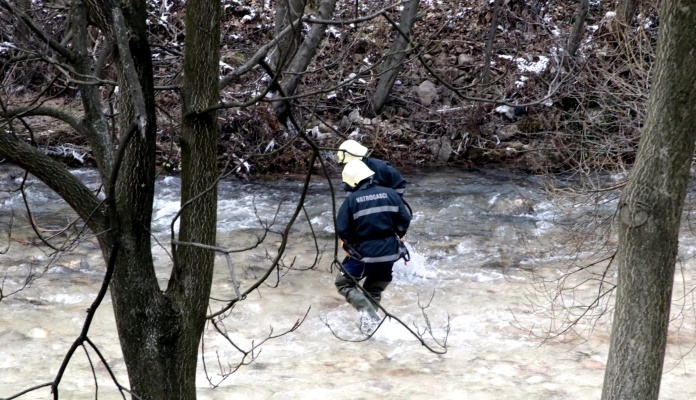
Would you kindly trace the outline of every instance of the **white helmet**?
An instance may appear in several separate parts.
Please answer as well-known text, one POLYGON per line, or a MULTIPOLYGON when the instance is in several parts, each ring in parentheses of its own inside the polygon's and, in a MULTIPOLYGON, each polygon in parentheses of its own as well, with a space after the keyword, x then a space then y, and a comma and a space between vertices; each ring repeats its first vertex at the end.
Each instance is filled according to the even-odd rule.
POLYGON ((374 175, 374 171, 373 171, 364 163, 360 160, 354 159, 356 160, 349 161, 345 166, 342 173, 342 178, 343 182, 347 184, 350 188, 354 189, 360 182, 374 175))
POLYGON ((340 146, 337 152, 336 157, 338 163, 343 164, 347 163, 353 160, 361 160, 368 152, 368 148, 363 146, 355 140, 345 140, 340 146))

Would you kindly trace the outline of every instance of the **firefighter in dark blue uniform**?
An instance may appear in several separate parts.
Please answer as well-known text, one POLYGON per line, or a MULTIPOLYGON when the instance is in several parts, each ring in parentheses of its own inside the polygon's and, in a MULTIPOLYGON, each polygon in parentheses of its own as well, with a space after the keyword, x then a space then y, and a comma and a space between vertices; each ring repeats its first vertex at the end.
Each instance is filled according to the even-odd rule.
POLYGON ((360 312, 362 317, 361 328, 365 333, 371 333, 381 319, 373 303, 379 304, 382 293, 392 280, 392 267, 395 261, 407 254, 406 249, 400 239, 405 235, 410 224, 411 216, 401 198, 393 189, 379 186, 373 183, 374 172, 358 159, 347 163, 343 170, 342 177, 346 189, 350 192, 338 211, 336 225, 338 237, 343 241, 342 247, 350 254, 343 262, 343 270, 337 275, 335 284, 339 293, 345 296, 346 300, 360 312), (365 279, 363 286, 369 297, 356 287, 356 282, 365 279))
POLYGON ((367 157, 368 152, 368 148, 363 146, 355 140, 346 140, 340 146, 337 152, 336 157, 338 164, 344 164, 354 160, 360 160, 364 162, 366 166, 374 172, 373 181, 377 185, 394 189, 402 197, 406 186, 406 183, 399 171, 388 162, 374 158, 367 157))

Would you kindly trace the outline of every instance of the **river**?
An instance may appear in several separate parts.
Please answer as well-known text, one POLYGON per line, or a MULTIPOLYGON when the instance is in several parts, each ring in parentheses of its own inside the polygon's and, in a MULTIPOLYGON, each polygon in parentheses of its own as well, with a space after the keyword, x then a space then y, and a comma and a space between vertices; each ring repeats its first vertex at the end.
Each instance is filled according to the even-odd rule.
MULTIPOLYGON (((240 354, 210 327, 206 329, 197 385, 200 399, 469 399, 474 400, 525 399, 580 400, 600 398, 609 340, 611 300, 592 309, 595 318, 579 322, 574 330, 553 339, 543 340, 576 314, 578 304, 591 304, 598 287, 584 273, 573 274, 565 282, 568 291, 554 292, 555 284, 567 269, 602 258, 615 242, 597 230, 587 233, 579 228, 590 215, 609 220, 616 201, 612 198, 581 204, 545 191, 540 178, 506 172, 439 169, 406 174, 410 184, 406 196, 415 213, 407 238, 412 261, 395 265, 394 281, 384 294, 382 304, 396 319, 386 319, 373 337, 367 339, 359 332, 357 314, 335 291, 331 266, 334 245, 331 199, 326 182, 318 179, 311 183, 305 210, 291 231, 287 253, 277 287, 264 286, 233 308, 225 325, 234 344, 247 349, 274 334, 253 353, 254 361, 227 375, 240 359, 240 354), (429 351, 411 332, 422 332, 427 325, 431 328, 424 342, 437 351, 446 340, 445 354, 429 351), (282 334, 307 313, 306 320, 293 332, 282 334), (575 244, 579 235, 585 239, 583 247, 575 244), (219 387, 211 389, 208 378, 219 387)), ((86 310, 97 293, 105 267, 93 238, 84 238, 71 253, 55 258, 47 247, 28 246, 35 236, 27 227, 21 195, 15 191, 20 180, 0 166, 0 252, 7 244, 5 229, 14 210, 14 221, 9 251, 0 256, 0 275, 5 296, 21 286, 30 271, 39 277, 30 286, 0 301, 0 398, 52 380, 69 346, 81 330, 86 310)), ((272 229, 282 231, 298 199, 301 181, 247 182, 229 180, 219 183, 218 242, 223 248, 244 248, 263 232, 258 222, 276 222, 272 229)), ((674 316, 660 400, 696 399, 693 308, 689 300, 695 240, 682 240, 679 281, 675 288, 674 316)), ((153 234, 162 245, 152 242, 162 287, 166 286, 170 266, 167 241, 170 222, 179 206, 179 179, 169 176, 158 179, 153 234)), ((128 384, 108 296, 95 318, 90 335, 122 383, 128 384)), ((35 218, 44 229, 59 229, 75 215, 38 181, 30 180, 28 192, 35 218)), ((232 254, 233 273, 243 288, 255 281, 277 249, 279 235, 270 233, 266 242, 254 251, 232 254)), ((60 385, 62 398, 93 399, 97 390, 85 352, 78 351, 60 385)), ((211 308, 216 310, 235 294, 226 258, 218 256, 211 308)), ((104 368, 92 352, 100 399, 120 399, 104 368)), ((94 187, 98 185, 96 173, 87 169, 73 172, 94 187)), ((22 399, 50 399, 48 388, 23 395, 22 399)))

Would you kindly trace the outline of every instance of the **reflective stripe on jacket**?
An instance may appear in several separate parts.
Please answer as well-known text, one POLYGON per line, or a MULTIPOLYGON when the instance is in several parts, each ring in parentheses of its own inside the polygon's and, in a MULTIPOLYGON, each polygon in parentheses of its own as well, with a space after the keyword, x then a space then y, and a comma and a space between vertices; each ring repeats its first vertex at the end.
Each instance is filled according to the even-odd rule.
POLYGON ((371 183, 363 183, 359 188, 349 194, 339 209, 336 223, 338 236, 343 240, 353 246, 362 256, 361 262, 370 263, 396 261, 401 255, 397 233, 405 234, 410 223, 411 217, 402 199, 393 189, 379 186, 371 183))

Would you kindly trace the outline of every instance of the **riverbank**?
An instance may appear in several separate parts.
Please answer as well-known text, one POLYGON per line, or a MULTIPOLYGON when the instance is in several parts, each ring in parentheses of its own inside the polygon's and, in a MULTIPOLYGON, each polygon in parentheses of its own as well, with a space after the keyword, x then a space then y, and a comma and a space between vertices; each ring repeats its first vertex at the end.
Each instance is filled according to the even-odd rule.
MULTIPOLYGON (((301 174, 314 166, 306 165, 311 155, 310 139, 328 155, 348 137, 373 149, 373 155, 402 169, 447 166, 470 168, 517 168, 533 174, 627 169, 634 161, 649 88, 649 76, 658 24, 655 10, 648 7, 635 18, 626 36, 617 41, 612 2, 590 3, 575 57, 568 59, 563 53, 576 16, 577 3, 567 0, 550 3, 505 1, 496 15, 498 28, 490 38, 491 4, 474 1, 454 2, 422 2, 413 34, 420 46, 400 64, 401 72, 380 115, 369 117, 368 104, 380 77, 374 65, 382 59, 394 29, 381 17, 329 34, 290 106, 305 140, 282 119, 268 96, 251 106, 219 109, 218 161, 221 167, 234 172, 243 179, 267 175, 301 174), (484 85, 482 74, 487 70, 492 80, 484 85)), ((180 163, 180 86, 169 81, 180 73, 180 58, 157 47, 152 52, 161 89, 157 93, 158 109, 157 167, 176 174, 180 163)), ((223 30, 235 33, 224 37, 221 52, 221 75, 239 66, 257 50, 257 45, 273 38, 274 10, 255 0, 233 5, 223 16, 223 30)), ((15 125, 16 133, 73 168, 94 165, 89 143, 71 127, 46 117, 25 117, 32 130, 15 125)), ((221 101, 228 95, 237 102, 254 95, 269 77, 259 68, 221 91, 221 101)), ((79 118, 83 114, 80 93, 73 88, 40 98, 43 107, 53 107, 79 118)), ((31 85, 17 87, 9 104, 35 104, 34 94, 45 92, 43 71, 23 71, 31 85)), ((160 28, 157 39, 175 49, 183 47, 181 39, 160 28)), ((352 18, 357 11, 350 3, 338 3, 335 18, 352 18)), ((180 21, 186 8, 175 3, 167 12, 172 21, 180 21)), ((384 6, 379 2, 364 2, 362 13, 369 14, 384 6)), ((110 95, 104 101, 117 116, 118 100, 110 95)), ((151 21, 155 30, 164 18, 151 21)))

